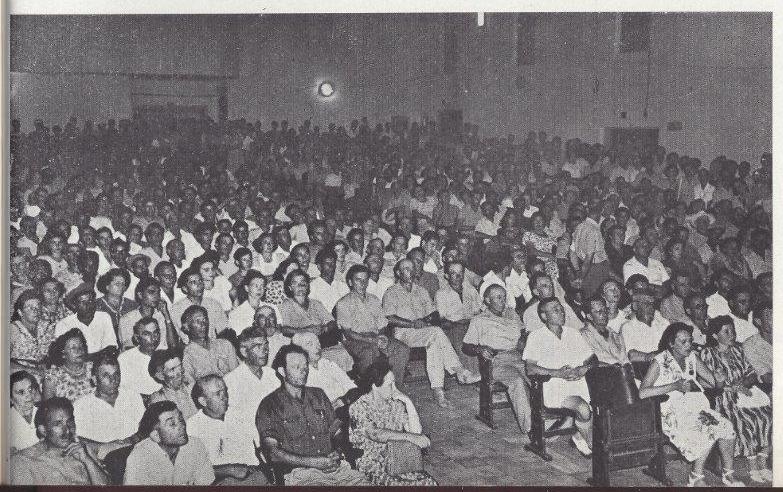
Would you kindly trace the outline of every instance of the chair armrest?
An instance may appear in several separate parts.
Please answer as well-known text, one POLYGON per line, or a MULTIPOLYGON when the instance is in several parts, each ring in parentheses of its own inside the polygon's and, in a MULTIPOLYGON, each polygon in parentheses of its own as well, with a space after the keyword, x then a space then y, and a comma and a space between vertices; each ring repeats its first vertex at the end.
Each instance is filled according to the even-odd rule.
POLYGON ((528 375, 528 378, 531 384, 541 385, 542 384, 548 382, 551 378, 552 377, 548 375, 538 374, 534 374, 532 375, 528 375))

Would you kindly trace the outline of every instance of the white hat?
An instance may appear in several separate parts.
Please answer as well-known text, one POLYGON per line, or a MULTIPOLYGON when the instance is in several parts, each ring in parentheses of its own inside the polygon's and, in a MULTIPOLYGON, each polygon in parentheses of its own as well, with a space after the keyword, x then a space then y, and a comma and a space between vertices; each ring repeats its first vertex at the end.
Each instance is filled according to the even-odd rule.
POLYGON ((40 214, 41 210, 39 206, 33 205, 29 205, 25 207, 24 211, 26 216, 32 217, 36 217, 40 214))

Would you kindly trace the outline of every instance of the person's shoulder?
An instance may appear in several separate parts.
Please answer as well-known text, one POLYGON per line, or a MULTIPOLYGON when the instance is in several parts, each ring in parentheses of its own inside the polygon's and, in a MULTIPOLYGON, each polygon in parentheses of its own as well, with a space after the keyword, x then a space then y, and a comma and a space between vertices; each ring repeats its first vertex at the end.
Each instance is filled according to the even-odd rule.
POLYGON ((47 447, 44 441, 39 441, 39 442, 24 449, 15 451, 10 457, 12 462, 25 462, 38 459, 47 451, 47 447))

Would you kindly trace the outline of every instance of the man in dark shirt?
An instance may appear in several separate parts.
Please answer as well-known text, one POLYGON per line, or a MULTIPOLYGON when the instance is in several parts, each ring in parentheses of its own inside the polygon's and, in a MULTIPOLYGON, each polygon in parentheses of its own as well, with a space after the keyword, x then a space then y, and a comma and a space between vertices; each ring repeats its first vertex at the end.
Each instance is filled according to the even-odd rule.
POLYGON ((305 386, 308 374, 308 355, 302 348, 295 345, 286 345, 280 349, 272 365, 284 384, 262 400, 256 414, 256 425, 268 458, 273 462, 285 466, 285 484, 290 485, 310 486, 319 485, 327 486, 344 485, 369 485, 364 474, 351 468, 338 451, 333 449, 332 440, 340 426, 331 403, 322 389, 305 386))

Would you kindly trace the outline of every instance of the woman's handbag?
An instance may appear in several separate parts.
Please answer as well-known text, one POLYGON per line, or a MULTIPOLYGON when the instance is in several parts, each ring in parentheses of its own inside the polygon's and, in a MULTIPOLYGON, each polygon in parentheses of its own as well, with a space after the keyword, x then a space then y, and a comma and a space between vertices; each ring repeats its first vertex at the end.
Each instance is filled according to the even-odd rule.
POLYGON ((394 440, 387 443, 388 458, 386 468, 387 473, 393 476, 398 476, 407 473, 421 471, 423 470, 423 465, 422 450, 417 446, 409 441, 399 440, 394 440))

